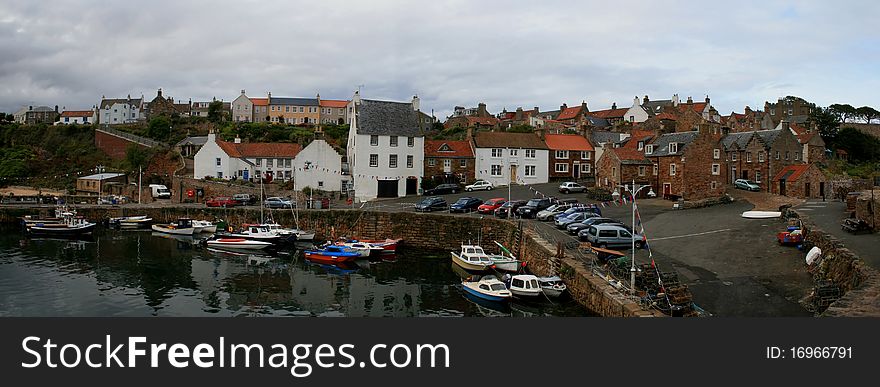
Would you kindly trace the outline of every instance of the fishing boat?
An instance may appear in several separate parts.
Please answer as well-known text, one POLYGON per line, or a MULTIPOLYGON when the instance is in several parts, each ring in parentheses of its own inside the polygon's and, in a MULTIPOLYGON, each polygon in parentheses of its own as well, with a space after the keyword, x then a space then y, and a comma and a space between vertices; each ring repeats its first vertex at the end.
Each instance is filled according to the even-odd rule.
POLYGON ((168 224, 155 224, 151 226, 152 230, 157 232, 162 233, 177 235, 186 235, 191 236, 197 233, 195 228, 192 224, 192 220, 185 218, 180 218, 177 222, 168 224))
POLYGON ((209 247, 218 248, 226 248, 242 250, 260 250, 272 245, 271 243, 254 240, 250 240, 242 238, 216 238, 218 239, 213 239, 206 242, 209 247))
POLYGON ((350 262, 360 257, 359 253, 351 251, 346 248, 338 246, 329 245, 321 249, 304 250, 304 255, 307 260, 319 263, 328 263, 332 264, 342 262, 350 262))
POLYGON ((133 229, 145 227, 151 223, 153 219, 146 216, 128 216, 126 217, 120 217, 110 218, 108 221, 108 225, 112 227, 116 227, 124 229, 133 229))
POLYGON ((500 302, 506 301, 510 299, 512 294, 503 283, 493 276, 485 276, 477 281, 463 281, 462 284, 463 290, 468 293, 479 298, 491 301, 500 302))
POLYGON ((491 267, 494 263, 480 246, 462 244, 460 253, 452 252, 451 251, 452 261, 461 267, 468 270, 475 271, 484 271, 491 267))
POLYGON ((72 212, 65 212, 61 214, 62 216, 62 223, 54 224, 36 223, 28 227, 27 230, 30 234, 37 235, 46 235, 69 236, 91 234, 95 227, 96 223, 89 222, 81 216, 77 216, 72 212))
POLYGON ((568 288, 559 276, 551 276, 549 277, 538 277, 538 281, 541 288, 544 294, 549 297, 555 298, 560 297, 563 292, 568 288))
POLYGON ((373 245, 368 243, 362 242, 355 240, 343 240, 335 243, 336 246, 342 246, 360 254, 361 257, 365 257, 376 256, 380 254, 384 251, 383 247, 373 245))
POLYGON ((504 283, 513 294, 519 297, 534 297, 539 296, 543 293, 536 276, 527 274, 514 275, 506 274, 504 283))
POLYGON ((493 261, 496 269, 504 271, 515 272, 519 271, 520 265, 520 261, 514 257, 512 253, 502 245, 496 241, 493 242, 498 245, 501 250, 504 254, 490 254, 489 259, 493 261))
POLYGON ((58 205, 55 209, 54 217, 39 218, 39 216, 31 215, 26 215, 21 217, 22 226, 26 227, 26 228, 34 225, 40 223, 44 225, 53 224, 61 224, 64 222, 64 218, 62 214, 67 213, 71 213, 76 214, 76 210, 70 210, 65 206, 58 205))
POLYGON ((195 232, 214 233, 217 231, 217 225, 210 221, 194 220, 193 219, 192 224, 198 230, 195 232))

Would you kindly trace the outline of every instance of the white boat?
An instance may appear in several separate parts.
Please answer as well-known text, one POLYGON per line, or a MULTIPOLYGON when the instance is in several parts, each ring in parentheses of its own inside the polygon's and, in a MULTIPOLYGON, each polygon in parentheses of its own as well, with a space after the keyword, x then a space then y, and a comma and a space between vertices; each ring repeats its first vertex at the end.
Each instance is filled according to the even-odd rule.
POLYGON ((91 234, 97 223, 89 222, 81 216, 77 216, 74 212, 65 212, 61 214, 62 223, 51 223, 47 224, 41 223, 35 223, 27 227, 27 231, 31 234, 38 235, 50 235, 65 236, 91 234))
POLYGON ((315 231, 306 231, 294 228, 285 228, 279 224, 275 223, 266 223, 261 226, 266 226, 270 231, 279 235, 284 236, 295 235, 297 241, 310 241, 314 239, 315 235, 315 231))
POLYGON ((491 276, 485 276, 478 281, 462 281, 463 290, 472 295, 482 299, 499 302, 509 300, 511 297, 511 291, 509 291, 501 281, 491 276))
POLYGON ((744 212, 740 215, 744 218, 754 219, 758 219, 777 218, 781 217, 781 212, 767 211, 748 211, 744 212))
POLYGON ((215 233, 217 230, 217 225, 210 221, 193 220, 192 223, 197 230, 196 232, 215 233))
POLYGON ((270 232, 268 228, 264 225, 254 224, 249 224, 244 226, 243 230, 237 233, 222 233, 217 235, 226 238, 241 238, 266 242, 274 244, 278 244, 286 242, 294 238, 293 236, 285 236, 270 232))
POLYGON ((293 233, 296 235, 296 239, 299 241, 310 241, 314 240, 315 236, 315 232, 313 231, 308 231, 297 229, 292 229, 293 233))
POLYGON ((353 251, 358 253, 362 257, 368 257, 378 255, 384 251, 383 247, 374 245, 367 243, 355 241, 342 241, 335 243, 335 245, 345 247, 353 251))
POLYGON ((127 229, 144 227, 150 224, 153 219, 146 216, 130 216, 126 217, 122 217, 112 218, 109 221, 109 225, 121 228, 125 228, 127 229))
POLYGON ((491 267, 494 263, 480 246, 470 245, 461 245, 461 253, 451 252, 452 261, 466 270, 477 271, 484 271, 491 267))
POLYGON ((507 273, 505 276, 505 283, 510 291, 516 296, 525 297, 535 297, 541 295, 543 292, 539 284, 537 276, 525 274, 511 276, 507 273))
POLYGON ((207 240, 207 246, 215 248, 227 248, 243 250, 260 250, 272 245, 271 243, 254 240, 250 240, 242 238, 217 238, 219 239, 207 240))
POLYGON ((514 257, 512 253, 502 245, 496 241, 493 242, 498 245, 502 252, 508 255, 498 254, 493 254, 488 256, 494 263, 496 269, 504 271, 515 272, 519 271, 520 265, 520 261, 514 257))
POLYGON ((543 292, 546 296, 555 298, 560 296, 568 288, 559 276, 551 276, 549 277, 538 277, 538 281, 541 288, 543 292))
POLYGON ((190 219, 182 218, 175 223, 167 224, 155 224, 151 226, 152 230, 157 232, 176 235, 187 235, 191 236, 198 232, 196 230, 192 225, 192 221, 190 219))

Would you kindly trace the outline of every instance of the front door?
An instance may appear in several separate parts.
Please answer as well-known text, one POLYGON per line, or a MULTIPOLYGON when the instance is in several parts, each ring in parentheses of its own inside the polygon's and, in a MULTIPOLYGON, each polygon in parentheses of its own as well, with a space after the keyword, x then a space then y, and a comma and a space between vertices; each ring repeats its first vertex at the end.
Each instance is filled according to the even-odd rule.
POLYGON ((668 198, 671 194, 671 184, 669 183, 664 183, 663 186, 663 192, 664 198, 668 198))
POLYGON ((804 184, 805 194, 805 198, 809 198, 811 197, 810 182, 809 184, 808 182, 804 184))
POLYGON ((580 164, 578 163, 574 163, 573 166, 572 175, 575 180, 578 180, 580 177, 580 164))
POLYGON ((786 193, 786 184, 785 180, 779 180, 779 194, 784 196, 786 193))
POLYGON ((743 170, 742 173, 742 177, 740 178, 745 179, 747 180, 749 174, 747 170, 743 170))
POLYGON ((737 178, 737 168, 733 166, 731 175, 732 179, 731 183, 734 183, 737 178))
POLYGON ((517 180, 517 165, 511 165, 510 168, 510 184, 515 184, 517 180))
POLYGON ((824 200, 825 194, 825 182, 820 182, 819 185, 819 196, 821 196, 824 200))
POLYGON ((406 195, 415 195, 418 193, 417 188, 418 178, 414 177, 409 177, 406 181, 406 195))

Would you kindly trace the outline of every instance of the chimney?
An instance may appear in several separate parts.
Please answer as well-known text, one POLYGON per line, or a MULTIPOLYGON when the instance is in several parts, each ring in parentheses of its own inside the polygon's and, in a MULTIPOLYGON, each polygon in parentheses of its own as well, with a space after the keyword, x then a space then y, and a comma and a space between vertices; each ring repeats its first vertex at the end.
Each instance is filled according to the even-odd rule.
POLYGON ((241 142, 241 138, 237 136, 236 136, 234 140, 235 145, 236 144, 240 144, 241 142))
POLYGON ((58 105, 56 105, 54 106, 54 110, 57 114, 59 110, 59 109, 58 105))
POLYGON ((744 111, 745 113, 746 114, 752 113, 751 112, 751 110, 749 106, 746 106, 744 111))
POLYGON ((639 96, 635 96, 633 100, 633 106, 638 106, 640 105, 640 101, 638 97, 639 96))
POLYGON ((649 102, 649 98, 646 94, 643 99, 643 104, 647 104, 649 102))
POLYGON ((587 105, 588 104, 584 101, 582 101, 581 108, 582 106, 583 113, 585 113, 589 112, 587 105))
POLYGON ((486 108, 486 104, 481 102, 478 105, 478 116, 482 117, 486 117, 489 116, 489 115, 486 108))
POLYGON ((33 110, 33 106, 31 106, 33 105, 29 106, 28 110, 31 111, 29 110, 33 110))
POLYGON ((516 110, 514 117, 515 120, 517 121, 521 121, 523 118, 523 111, 522 107, 518 107, 516 110))
POLYGON ((533 115, 535 115, 536 116, 540 111, 538 107, 536 107, 538 106, 534 107, 533 111, 533 115))
POLYGON ((708 95, 705 98, 705 102, 706 104, 710 104, 710 99, 708 95))
POLYGON ((355 105, 359 105, 361 103, 361 99, 359 94, 359 90, 356 90, 352 99, 352 103, 353 101, 355 105))
POLYGON ((564 103, 560 106, 560 113, 566 109, 567 109, 567 105, 568 104, 564 103))
POLYGON ((539 129, 536 129, 536 132, 539 137, 541 141, 545 141, 545 129, 541 128, 537 128, 539 129))
POLYGON ((216 135, 213 129, 211 129, 208 134, 207 142, 216 142, 216 135))
POLYGON ((158 90, 158 97, 162 97, 162 90, 160 87, 158 90))
POLYGON ((613 110, 617 109, 617 106, 615 101, 612 105, 611 109, 613 110))
POLYGON ((412 104, 414 111, 419 111, 420 109, 420 101, 418 96, 416 95, 414 95, 412 100, 412 104))
POLYGON ((688 105, 693 104, 693 100, 692 97, 689 96, 687 100, 687 103, 688 105))
POLYGON ((780 124, 782 129, 789 130, 790 130, 790 123, 787 119, 783 119, 780 124))
POLYGON ((679 97, 678 94, 674 94, 672 100, 674 108, 675 107, 677 107, 680 103, 679 97))
POLYGON ((241 95, 245 95, 246 94, 245 89, 241 89, 241 95))

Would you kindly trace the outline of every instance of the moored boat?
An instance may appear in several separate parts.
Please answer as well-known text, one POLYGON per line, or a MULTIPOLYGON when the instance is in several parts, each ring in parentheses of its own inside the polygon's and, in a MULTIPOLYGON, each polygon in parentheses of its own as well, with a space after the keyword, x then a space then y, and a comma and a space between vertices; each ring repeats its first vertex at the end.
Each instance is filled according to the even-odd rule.
POLYGON ((27 228, 28 233, 35 235, 47 235, 70 236, 90 234, 95 229, 96 223, 89 222, 81 216, 77 216, 72 212, 64 212, 62 215, 62 223, 57 224, 53 223, 48 224, 42 223, 35 223, 27 228))
POLYGON ((155 224, 151 226, 152 230, 157 232, 176 235, 186 235, 191 236, 198 232, 196 228, 192 226, 192 221, 187 218, 180 218, 177 222, 169 224, 155 224))
POLYGON ((511 296, 511 293, 503 283, 496 278, 489 276, 485 276, 478 281, 463 281, 462 284, 463 290, 468 293, 479 298, 491 301, 501 302, 509 300, 511 296))
POLYGON ((515 272, 519 271, 520 267, 520 261, 514 257, 512 253, 502 245, 496 241, 494 243, 499 246, 503 254, 493 254, 489 255, 489 259, 493 261, 495 268, 499 270, 511 272, 515 272))
POLYGON ((551 276, 549 277, 538 277, 538 281, 543 293, 549 297, 555 298, 560 296, 568 288, 559 276, 551 276))
POLYGON ((543 292, 539 284, 537 277, 533 275, 525 274, 515 275, 511 276, 507 274, 504 282, 508 289, 515 295, 521 297, 535 297, 541 295, 543 292))
POLYGON ((129 216, 125 217, 121 217, 111 218, 107 221, 109 226, 121 228, 125 229, 129 229, 145 227, 151 223, 153 219, 146 216, 129 216))
POLYGON ((307 260, 320 263, 328 263, 332 264, 342 262, 350 262, 360 257, 359 253, 351 251, 343 247, 330 245, 320 249, 305 250, 304 255, 307 260))
POLYGON ((259 250, 264 249, 271 245, 271 243, 253 240, 249 240, 242 238, 219 238, 217 239, 213 239, 206 242, 209 247, 218 248, 227 248, 245 250, 259 250))
POLYGON ((380 254, 384 251, 383 247, 375 246, 371 244, 353 240, 346 241, 344 240, 335 243, 336 246, 340 246, 345 247, 353 251, 358 253, 362 257, 366 257, 375 256, 380 254))
POLYGON ((359 240, 362 242, 368 243, 372 245, 381 247, 383 248, 383 252, 390 253, 396 252, 398 246, 402 239, 392 239, 388 238, 383 240, 359 240))
POLYGON ((260 241, 275 244, 281 244, 291 242, 296 240, 294 235, 281 235, 271 232, 265 225, 257 224, 248 224, 239 232, 234 232, 218 233, 217 236, 225 238, 241 238, 260 241))
POLYGON ((495 263, 488 257, 480 246, 470 245, 461 245, 461 253, 451 252, 452 261, 461 267, 468 270, 475 271, 485 271, 495 263))
POLYGON ((217 231, 217 225, 210 221, 194 220, 193 219, 192 224, 198 230, 195 232, 214 233, 217 231))

